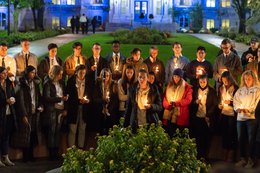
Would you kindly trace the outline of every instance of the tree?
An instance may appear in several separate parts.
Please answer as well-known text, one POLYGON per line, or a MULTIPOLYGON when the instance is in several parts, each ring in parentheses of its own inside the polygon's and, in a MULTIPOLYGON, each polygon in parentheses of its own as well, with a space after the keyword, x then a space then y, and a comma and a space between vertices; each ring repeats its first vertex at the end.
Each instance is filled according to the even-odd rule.
POLYGON ((259 22, 260 22, 260 0, 253 0, 255 1, 250 1, 248 5, 248 6, 251 10, 251 15, 247 21, 246 23, 250 25, 253 25, 259 22))
POLYGON ((238 32, 241 33, 246 33, 246 15, 249 10, 248 5, 248 0, 233 0, 232 2, 232 6, 235 10, 239 18, 239 28, 238 32))
POLYGON ((198 2, 190 11, 190 15, 192 23, 192 28, 198 30, 200 30, 203 26, 203 16, 202 7, 198 2))
POLYGON ((31 2, 30 0, 30 5, 32 12, 33 16, 34 26, 35 30, 41 29, 39 30, 44 30, 43 25, 44 8, 45 2, 44 4, 44 0, 32 0, 31 2), (37 12, 37 16, 36 14, 37 12))

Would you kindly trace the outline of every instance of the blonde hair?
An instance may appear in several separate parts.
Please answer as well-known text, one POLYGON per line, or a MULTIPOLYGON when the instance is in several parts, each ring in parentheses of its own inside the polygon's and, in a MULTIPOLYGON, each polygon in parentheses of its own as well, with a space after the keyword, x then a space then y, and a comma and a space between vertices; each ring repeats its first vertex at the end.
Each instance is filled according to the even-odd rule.
POLYGON ((62 70, 63 72, 63 68, 62 67, 58 65, 54 65, 50 70, 49 73, 49 77, 52 81, 53 80, 59 75, 62 70))
POLYGON ((105 75, 105 73, 109 73, 109 79, 108 83, 110 84, 112 81, 112 74, 110 70, 111 69, 105 68, 103 68, 100 73, 99 79, 100 77, 101 81, 104 77, 105 75))
POLYGON ((241 82, 240 87, 242 87, 246 86, 244 79, 245 76, 252 76, 254 81, 254 85, 253 83, 254 87, 255 85, 259 86, 259 84, 256 74, 251 70, 247 70, 244 72, 243 73, 241 77, 241 82))

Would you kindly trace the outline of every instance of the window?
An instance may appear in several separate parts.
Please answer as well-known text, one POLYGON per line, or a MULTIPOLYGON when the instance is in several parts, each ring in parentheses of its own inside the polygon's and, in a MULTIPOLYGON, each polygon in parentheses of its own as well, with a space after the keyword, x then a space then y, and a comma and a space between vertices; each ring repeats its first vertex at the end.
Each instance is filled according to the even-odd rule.
POLYGON ((55 27, 60 26, 60 22, 59 17, 52 17, 52 26, 55 27))
POLYGON ((127 8, 127 0, 121 0, 121 14, 126 14, 127 8))
POLYGON ((161 0, 157 0, 156 3, 156 13, 157 15, 161 15, 162 13, 162 4, 161 0))
POLYGON ((206 7, 215 7, 215 0, 207 0, 206 3, 206 7))
POLYGON ((0 13, 0 29, 3 28, 7 27, 6 26, 6 14, 4 13, 0 13))
POLYGON ((93 0, 93 4, 99 4, 103 3, 102 0, 93 0))
POLYGON ((61 4, 61 0, 52 0, 52 4, 56 5, 60 5, 61 4))
POLYGON ((207 19, 206 28, 209 29, 214 28, 214 20, 212 19, 207 19))
POLYGON ((77 0, 67 0, 67 5, 75 5, 75 1, 77 0))
POLYGON ((190 6, 190 0, 180 0, 180 1, 179 5, 182 6, 190 6))
POLYGON ((72 17, 68 17, 67 20, 67 27, 70 27, 71 25, 70 21, 72 17))
POLYGON ((230 0, 222 0, 221 6, 224 7, 230 7, 231 5, 231 4, 230 0))
POLYGON ((229 19, 223 19, 222 22, 222 28, 229 28, 230 27, 230 23, 229 19))

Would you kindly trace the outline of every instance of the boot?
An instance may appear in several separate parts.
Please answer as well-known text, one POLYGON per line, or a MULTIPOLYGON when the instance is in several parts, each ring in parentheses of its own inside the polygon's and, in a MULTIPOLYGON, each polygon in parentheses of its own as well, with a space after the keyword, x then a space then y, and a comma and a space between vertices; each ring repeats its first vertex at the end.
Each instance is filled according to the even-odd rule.
POLYGON ((3 161, 0 160, 0 167, 5 167, 5 164, 1 162, 3 161))
POLYGON ((9 155, 3 155, 3 163, 7 166, 13 166, 16 165, 12 162, 10 160, 8 156, 9 155))

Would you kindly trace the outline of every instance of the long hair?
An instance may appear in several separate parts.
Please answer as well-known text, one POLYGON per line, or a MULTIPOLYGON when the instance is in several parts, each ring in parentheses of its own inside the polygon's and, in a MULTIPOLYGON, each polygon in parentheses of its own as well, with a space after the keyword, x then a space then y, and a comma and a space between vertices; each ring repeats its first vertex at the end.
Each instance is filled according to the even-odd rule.
POLYGON ((227 78, 230 83, 230 86, 234 85, 232 86, 237 86, 238 88, 238 85, 236 81, 235 81, 233 77, 229 71, 224 71, 221 76, 221 81, 223 77, 224 78, 227 78))
POLYGON ((125 93, 127 93, 127 84, 132 85, 134 84, 135 80, 135 73, 134 66, 130 65, 128 65, 125 70, 123 74, 124 74, 122 77, 122 87, 125 93), (129 70, 133 70, 133 75, 131 79, 130 78, 130 82, 128 79, 126 75, 126 70, 128 69, 129 70))
POLYGON ((112 74, 110 70, 111 69, 105 68, 103 68, 100 73, 99 79, 102 80, 106 79, 105 78, 106 73, 109 73, 109 82, 108 80, 109 86, 111 84, 112 80, 112 74))
POLYGON ((240 87, 242 87, 246 86, 244 79, 246 75, 247 76, 251 75, 253 78, 254 82, 253 86, 259 86, 259 82, 257 78, 255 73, 251 70, 248 70, 244 72, 241 77, 241 82, 240 87))
POLYGON ((62 70, 63 72, 63 68, 62 67, 58 65, 54 65, 50 70, 49 75, 49 77, 52 81, 53 80, 59 75, 62 70))

